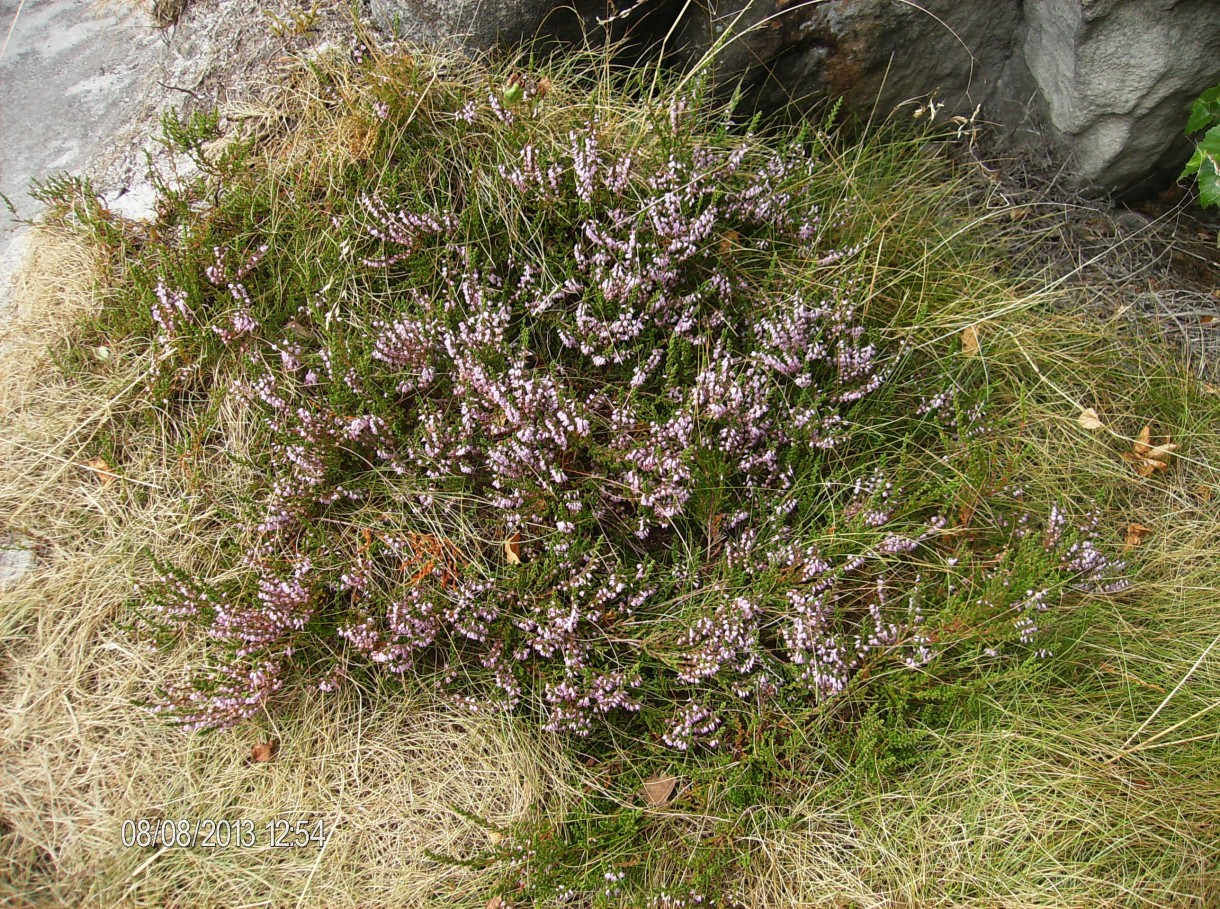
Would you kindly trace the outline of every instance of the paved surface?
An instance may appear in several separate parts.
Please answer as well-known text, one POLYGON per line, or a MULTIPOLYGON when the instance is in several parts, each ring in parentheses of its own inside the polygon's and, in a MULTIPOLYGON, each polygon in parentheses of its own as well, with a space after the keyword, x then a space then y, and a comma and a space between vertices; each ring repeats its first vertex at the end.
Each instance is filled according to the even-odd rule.
MULTIPOLYGON (((27 195, 31 181, 60 172, 80 173, 133 114, 149 69, 142 64, 155 59, 160 36, 134 4, 111 0, 102 4, 83 0, 0 0, 0 190, 10 199, 23 219, 38 212, 39 205, 27 195)), ((11 266, 21 251, 20 232, 5 209, 0 215, 0 283, 7 285, 11 266)))

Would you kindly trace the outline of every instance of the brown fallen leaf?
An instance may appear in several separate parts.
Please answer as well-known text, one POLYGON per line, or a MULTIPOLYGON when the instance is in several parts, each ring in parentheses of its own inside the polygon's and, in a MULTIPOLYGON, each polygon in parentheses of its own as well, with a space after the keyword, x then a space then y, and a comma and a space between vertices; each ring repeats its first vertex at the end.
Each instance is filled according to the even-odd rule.
POLYGON ((1170 442, 1167 435, 1159 445, 1152 445, 1150 425, 1145 425, 1138 435, 1131 451, 1122 453, 1123 458, 1131 463, 1139 476, 1147 478, 1157 471, 1166 469, 1169 465, 1170 455, 1180 447, 1170 442))
POLYGON ((114 481, 116 477, 107 461, 101 457, 95 457, 86 462, 84 466, 91 471, 96 474, 103 488, 109 487, 114 481))
POLYGON ((1090 431, 1097 430, 1104 428, 1104 424, 1100 419, 1094 408, 1085 408, 1077 418, 1078 424, 1083 428, 1090 431))
POLYGON ((1017 221, 1025 219, 1029 214, 1029 209, 1026 205, 1009 209, 1008 216, 1011 221, 1017 221))
POLYGON ((1135 454, 1142 456, 1151 450, 1151 426, 1146 424, 1140 431, 1133 446, 1135 454))
POLYGON ((649 806, 660 807, 665 805, 671 800, 677 781, 675 776, 654 776, 642 784, 642 793, 645 801, 649 806))
POLYGON ((1198 484, 1194 490, 1199 499, 1204 503, 1208 503, 1212 500, 1213 494, 1213 490, 1211 486, 1204 484, 1198 484))
POLYGON ((503 905, 503 900, 501 896, 497 895, 491 898, 486 905, 486 909, 500 909, 503 905))
POLYGON ((979 334, 976 326, 972 325, 966 328, 961 332, 962 348, 963 355, 967 357, 973 357, 978 355, 980 351, 979 334))
POLYGON ((1165 442, 1160 445, 1152 447, 1147 454, 1147 458, 1167 464, 1171 454, 1180 447, 1176 444, 1169 443, 1167 436, 1165 442))
POLYGON ((518 533, 504 543, 506 562, 509 564, 521 564, 520 551, 520 534, 518 533))
POLYGON ((254 745, 251 751, 249 762, 254 763, 266 763, 271 761, 278 750, 278 741, 273 739, 263 743, 254 745))
POLYGON ((1125 548, 1131 548, 1141 545, 1148 536, 1152 534, 1152 529, 1144 525, 1132 522, 1126 527, 1125 544, 1125 548))

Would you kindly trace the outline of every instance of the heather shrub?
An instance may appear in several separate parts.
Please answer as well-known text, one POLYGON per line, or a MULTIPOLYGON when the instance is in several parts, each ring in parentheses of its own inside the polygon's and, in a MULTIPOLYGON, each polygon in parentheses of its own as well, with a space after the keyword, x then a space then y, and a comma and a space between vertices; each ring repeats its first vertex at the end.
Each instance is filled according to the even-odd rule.
MULTIPOLYGON (((1043 628, 1068 601, 1123 587, 1122 566, 1102 551, 1085 502, 1027 501, 1005 402, 955 336, 919 325, 938 295, 969 292, 951 281, 915 301, 895 278, 918 259, 931 281, 973 252, 965 238, 921 250, 890 223, 883 180, 866 186, 838 161, 834 138, 813 124, 765 133, 705 98, 699 86, 654 91, 629 73, 598 82, 573 71, 504 67, 490 71, 357 44, 349 58, 320 58, 297 82, 312 104, 281 115, 322 120, 332 143, 303 155, 294 144, 223 137, 215 118, 168 124, 166 142, 198 163, 195 177, 162 186, 160 219, 144 237, 100 214, 91 221, 124 256, 125 284, 94 330, 146 344, 149 396, 182 433, 184 450, 227 456, 205 413, 216 396, 237 396, 255 421, 254 486, 237 491, 221 571, 202 577, 188 564, 160 566, 160 581, 138 592, 138 627, 167 646, 188 642, 206 654, 194 673, 159 692, 153 706, 193 730, 229 726, 264 710, 288 681, 331 690, 381 672, 434 686, 471 710, 533 710, 545 729, 585 737, 619 736, 676 752, 740 752, 750 730, 780 724, 795 709, 856 724, 878 710, 848 696, 878 678, 915 698, 1050 655, 1055 638, 1043 628)), ((889 137, 884 160, 933 154, 934 137, 889 137)))

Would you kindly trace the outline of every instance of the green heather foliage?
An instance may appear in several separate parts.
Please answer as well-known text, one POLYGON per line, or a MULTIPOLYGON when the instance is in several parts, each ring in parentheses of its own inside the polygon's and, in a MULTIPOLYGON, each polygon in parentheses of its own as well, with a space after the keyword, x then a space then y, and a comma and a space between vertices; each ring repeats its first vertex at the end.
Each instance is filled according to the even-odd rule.
MULTIPOLYGON (((829 710, 850 687, 880 673, 934 702, 943 683, 981 678, 1051 651, 1044 625, 1067 600, 1124 587, 1120 565, 1098 550, 1085 507, 1029 500, 1008 474, 1019 455, 970 352, 895 336, 902 303, 874 287, 878 267, 904 251, 879 248, 878 207, 832 162, 833 138, 808 125, 762 136, 692 92, 651 95, 627 76, 615 87, 632 117, 594 105, 553 111, 564 88, 527 72, 462 84, 405 55, 379 55, 358 45, 353 61, 316 66, 322 106, 349 112, 350 153, 330 160, 261 158, 249 143, 206 155, 216 119, 167 124, 167 141, 201 166, 194 181, 164 187, 159 224, 137 247, 105 218, 93 219, 130 256, 129 287, 99 321, 99 332, 147 338, 152 399, 172 417, 205 399, 220 375, 258 421, 257 483, 233 518, 225 573, 200 579, 185 566, 162 566, 162 583, 141 592, 141 624, 168 645, 196 626, 211 640, 209 661, 156 704, 192 730, 226 726, 255 714, 295 672, 329 691, 374 668, 427 680, 473 710, 536 709, 547 729, 589 736, 608 726, 670 749, 739 749, 746 731, 808 706, 829 710)), ((920 140, 894 141, 897 155, 926 155, 920 140)), ((942 267, 964 250, 941 243, 942 267)))

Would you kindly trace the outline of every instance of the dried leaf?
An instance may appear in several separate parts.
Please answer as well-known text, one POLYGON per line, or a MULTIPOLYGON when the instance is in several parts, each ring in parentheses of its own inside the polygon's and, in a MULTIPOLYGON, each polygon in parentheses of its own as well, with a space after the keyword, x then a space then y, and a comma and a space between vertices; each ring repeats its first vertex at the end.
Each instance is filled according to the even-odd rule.
POLYGON ((1211 486, 1204 484, 1198 484, 1194 490, 1196 494, 1202 502, 1207 503, 1211 501, 1213 496, 1213 491, 1211 486))
POLYGON ((100 457, 95 457, 86 462, 84 466, 96 474, 103 488, 109 487, 114 481, 116 477, 107 461, 100 457))
POLYGON ((645 801, 649 806, 660 807, 665 805, 671 800, 677 781, 675 776, 655 776, 643 783, 642 792, 645 801))
POLYGON ((1095 409, 1091 408, 1086 408, 1080 414, 1077 421, 1082 428, 1092 431, 1104 428, 1104 424, 1100 419, 1095 409))
POLYGON ((1151 430, 1150 425, 1144 425, 1133 444, 1132 451, 1123 453, 1123 459, 1132 464, 1137 474, 1145 478, 1149 477, 1158 470, 1166 469, 1169 465, 1170 455, 1180 447, 1170 442, 1168 436, 1158 445, 1152 445, 1151 430))
POLYGON ((740 233, 735 230, 727 230, 718 245, 719 251, 722 256, 729 256, 733 251, 737 242, 740 238, 740 233))
POLYGON ((257 763, 265 763, 271 761, 278 750, 278 741, 273 739, 263 743, 253 746, 250 758, 250 762, 257 763))
POLYGON ((1151 429, 1150 425, 1145 425, 1138 435, 1134 444, 1134 450, 1135 454, 1142 456, 1151 450, 1151 429))
POLYGON ((1165 462, 1149 459, 1131 452, 1124 452, 1122 456, 1124 460, 1131 464, 1139 477, 1146 478, 1151 477, 1156 470, 1165 468, 1168 466, 1165 462))
POLYGON ((962 348, 963 355, 967 357, 973 357, 978 355, 980 351, 979 334, 976 326, 972 325, 966 328, 961 332, 962 348))
POLYGON ((501 896, 497 895, 491 898, 486 905, 486 909, 500 909, 503 905, 503 900, 501 896))
POLYGON ((521 564, 520 551, 520 534, 518 533, 504 543, 506 563, 510 564, 521 564))
POLYGON ((536 97, 540 99, 544 98, 551 88, 552 86, 551 80, 545 77, 543 77, 538 80, 536 91, 536 97))
POLYGON ((1008 216, 1011 221, 1017 221, 1025 219, 1029 214, 1030 210, 1028 206, 1022 206, 1009 209, 1008 216))
POLYGON ((1125 547, 1130 548, 1141 545, 1148 536, 1153 532, 1151 528, 1141 524, 1132 522, 1126 527, 1125 543, 1125 547))
POLYGON ((1160 445, 1153 447, 1148 451, 1147 456, 1150 459, 1167 463, 1172 453, 1178 449, 1179 445, 1169 443, 1166 437, 1166 441, 1160 445))

